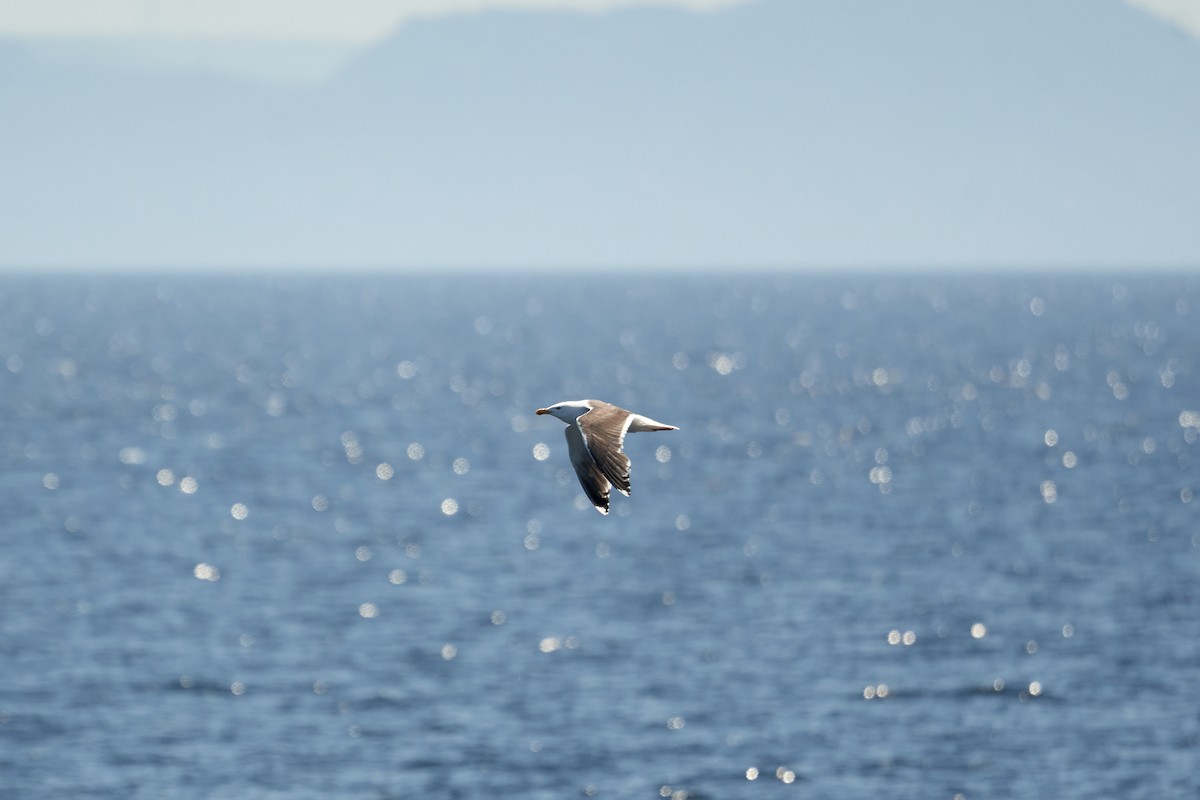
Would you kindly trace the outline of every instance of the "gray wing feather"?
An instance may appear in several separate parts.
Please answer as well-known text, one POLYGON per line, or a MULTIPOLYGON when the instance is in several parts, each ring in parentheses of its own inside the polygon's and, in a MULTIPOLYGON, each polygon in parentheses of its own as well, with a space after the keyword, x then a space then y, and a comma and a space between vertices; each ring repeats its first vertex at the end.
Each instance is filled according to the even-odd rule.
POLYGON ((623 441, 631 420, 630 412, 612 405, 598 403, 596 407, 580 416, 577 420, 583 435, 583 441, 594 462, 603 474, 619 491, 628 496, 631 490, 630 477, 631 462, 623 452, 623 441))
POLYGON ((610 482, 591 454, 577 425, 568 424, 565 431, 570 459, 581 485, 590 501, 602 514, 609 514, 610 482))

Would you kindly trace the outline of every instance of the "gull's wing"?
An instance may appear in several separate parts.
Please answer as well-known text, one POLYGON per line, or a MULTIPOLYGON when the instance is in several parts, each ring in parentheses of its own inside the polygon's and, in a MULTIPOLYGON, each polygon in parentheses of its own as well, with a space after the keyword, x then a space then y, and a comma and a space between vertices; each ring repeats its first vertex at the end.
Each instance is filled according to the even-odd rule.
POLYGON ((610 404, 591 401, 595 404, 592 409, 579 416, 577 421, 582 433, 583 443, 601 472, 622 494, 629 496, 631 488, 630 481, 630 459, 622 452, 623 441, 632 418, 630 412, 610 404))
POLYGON ((581 485, 589 499, 600 513, 607 515, 609 511, 610 482, 591 455, 579 427, 574 424, 568 424, 565 429, 570 459, 581 485))

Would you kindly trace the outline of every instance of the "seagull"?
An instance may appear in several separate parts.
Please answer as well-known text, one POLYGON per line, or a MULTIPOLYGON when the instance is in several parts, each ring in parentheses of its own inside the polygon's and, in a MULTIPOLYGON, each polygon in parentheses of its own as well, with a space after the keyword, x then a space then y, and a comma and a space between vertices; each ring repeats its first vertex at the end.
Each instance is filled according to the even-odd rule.
POLYGON ((622 449, 626 432, 641 432, 678 430, 677 426, 667 425, 603 401, 595 400, 563 401, 535 411, 537 415, 552 415, 567 423, 565 432, 571 462, 588 499, 603 516, 609 513, 610 486, 615 486, 625 497, 630 495, 630 461, 622 449))

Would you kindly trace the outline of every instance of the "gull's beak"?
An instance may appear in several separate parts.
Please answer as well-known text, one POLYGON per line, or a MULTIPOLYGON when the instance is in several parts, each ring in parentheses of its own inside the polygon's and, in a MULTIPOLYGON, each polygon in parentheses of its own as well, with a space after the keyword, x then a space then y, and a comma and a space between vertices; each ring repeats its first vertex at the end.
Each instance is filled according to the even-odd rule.
POLYGON ((541 409, 537 409, 535 413, 538 415, 542 415, 550 413, 549 409, 545 408, 539 408, 541 409))

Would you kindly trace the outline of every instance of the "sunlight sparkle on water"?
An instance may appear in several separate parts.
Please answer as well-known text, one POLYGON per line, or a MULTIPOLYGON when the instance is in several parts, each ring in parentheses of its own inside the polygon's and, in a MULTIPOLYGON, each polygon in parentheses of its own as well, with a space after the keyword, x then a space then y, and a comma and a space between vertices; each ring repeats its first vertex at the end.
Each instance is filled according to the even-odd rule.
POLYGON ((862 694, 864 698, 868 700, 877 699, 883 699, 889 696, 890 690, 887 684, 881 683, 874 685, 869 685, 865 687, 862 694))
POLYGON ((236 520, 243 520, 247 518, 248 514, 248 509, 246 505, 240 502, 232 505, 230 512, 232 517, 236 520))
POLYGON ((356 464, 360 463, 363 455, 363 449, 357 435, 352 431, 346 431, 342 435, 340 440, 343 446, 346 458, 349 463, 356 464))
POLYGON ((220 571, 216 566, 203 562, 196 565, 193 570, 193 574, 196 579, 211 582, 217 582, 220 578, 220 571))
POLYGON ((147 455, 146 451, 138 447, 125 447, 120 450, 118 454, 118 458, 122 464, 133 466, 142 464, 146 461, 147 455))
POLYGON ((282 416, 286 411, 287 402, 286 395, 280 392, 272 392, 268 397, 264 405, 264 409, 269 416, 276 417, 282 416))
POLYGON ((375 473, 377 478, 384 481, 389 480, 394 476, 394 469, 390 464, 383 462, 376 467, 375 473))
POLYGON ((892 482, 892 472, 890 468, 885 466, 876 466, 870 470, 868 476, 871 483, 879 486, 882 491, 886 491, 885 487, 892 482))

